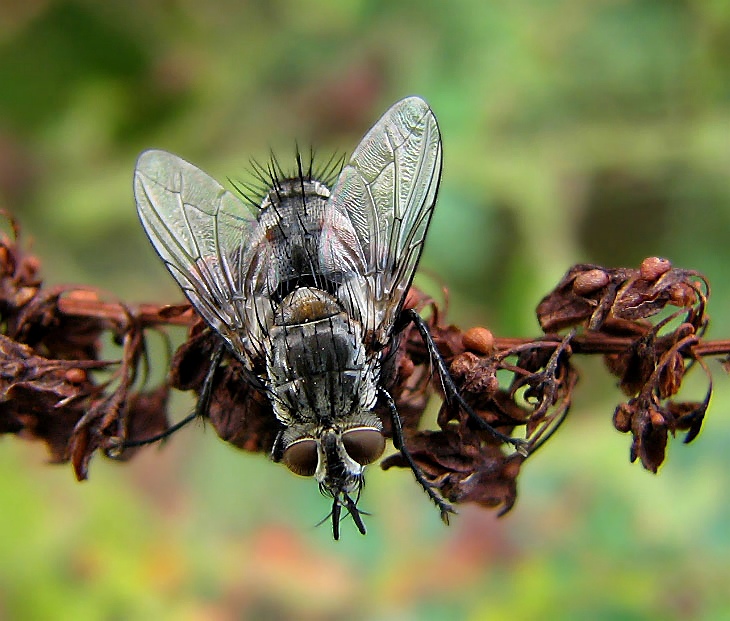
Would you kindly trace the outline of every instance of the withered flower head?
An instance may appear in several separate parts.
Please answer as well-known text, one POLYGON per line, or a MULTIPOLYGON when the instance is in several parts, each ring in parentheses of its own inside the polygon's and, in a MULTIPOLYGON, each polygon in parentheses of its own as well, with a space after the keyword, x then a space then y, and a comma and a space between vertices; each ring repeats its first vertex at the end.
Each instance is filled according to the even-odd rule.
MULTIPOLYGON (((612 413, 615 429, 633 435, 630 456, 655 473, 665 458, 668 438, 684 430, 686 443, 698 436, 710 400, 711 382, 702 401, 676 401, 686 372, 697 365, 709 375, 703 355, 729 355, 729 345, 703 341, 709 285, 699 273, 675 268, 665 259, 649 257, 636 269, 580 265, 571 268, 555 289, 540 302, 536 311, 545 335, 532 339, 498 339, 484 326, 464 330, 446 324, 438 304, 417 290, 411 288, 404 308, 428 311, 428 326, 459 399, 450 398, 415 325, 407 327, 395 349, 387 354, 382 372, 399 413, 406 446, 431 491, 453 503, 472 502, 507 513, 517 497, 517 477, 525 461, 555 433, 568 414, 578 377, 572 363, 574 354, 601 354, 628 398, 612 413), (480 424, 481 420, 502 434, 525 437, 524 446, 517 452, 480 424), (424 414, 432 397, 442 399, 433 430, 424 428, 424 414)), ((137 449, 130 447, 173 430, 167 419, 169 389, 201 392, 209 373, 212 379, 206 416, 221 439, 247 451, 270 453, 280 428, 269 401, 250 379, 250 371, 227 354, 216 368, 210 364, 220 340, 186 305, 128 307, 87 288, 45 288, 39 277, 40 262, 20 248, 15 224, 11 234, 0 237, 0 310, 4 328, 0 338, 0 432, 47 443, 52 462, 71 462, 79 480, 87 477, 91 456, 97 451, 120 460, 132 457, 137 449), (170 372, 159 386, 147 386, 146 332, 174 325, 188 326, 190 336, 170 359, 170 372), (102 360, 101 342, 110 337, 121 346, 119 360, 102 360)), ((382 468, 413 467, 401 451, 383 460, 382 468)), ((385 406, 377 410, 387 436, 394 433, 385 406)))

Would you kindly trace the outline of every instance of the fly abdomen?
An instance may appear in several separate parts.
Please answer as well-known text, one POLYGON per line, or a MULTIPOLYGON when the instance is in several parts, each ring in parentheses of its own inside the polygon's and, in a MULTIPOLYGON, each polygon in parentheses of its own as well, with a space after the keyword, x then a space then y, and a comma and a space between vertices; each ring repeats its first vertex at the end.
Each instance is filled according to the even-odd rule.
POLYGON ((343 311, 335 298, 325 292, 310 288, 301 288, 287 296, 275 313, 275 325, 270 329, 267 351, 267 370, 269 385, 276 397, 275 409, 281 420, 299 420, 336 421, 362 408, 364 402, 370 403, 374 399, 375 383, 372 366, 367 363, 362 326, 343 311))
POLYGON ((267 357, 269 379, 274 386, 293 380, 310 378, 315 379, 329 373, 340 374, 363 370, 365 363, 365 351, 361 341, 356 340, 346 315, 337 316, 297 325, 275 326, 271 329, 269 337, 270 346, 267 357))

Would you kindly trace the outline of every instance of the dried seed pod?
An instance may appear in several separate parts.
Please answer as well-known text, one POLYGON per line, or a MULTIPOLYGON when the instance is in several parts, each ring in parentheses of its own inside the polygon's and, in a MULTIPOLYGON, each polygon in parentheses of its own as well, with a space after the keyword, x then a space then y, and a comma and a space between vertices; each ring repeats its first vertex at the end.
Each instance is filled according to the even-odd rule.
POLYGON ((65 374, 65 377, 67 381, 73 384, 81 384, 87 380, 87 375, 86 371, 77 367, 74 367, 67 370, 65 374))
POLYGON ((679 282, 672 285, 669 289, 669 294, 672 305, 682 308, 686 308, 692 306, 697 303, 697 292, 688 284, 683 282, 679 282))
POLYGON ((457 384, 461 393, 467 397, 473 398, 475 407, 479 408, 491 398, 499 387, 499 383, 496 377, 496 368, 494 364, 487 361, 470 352, 465 352, 453 358, 449 370, 452 377, 457 384))
POLYGON ((668 438, 668 428, 660 411, 654 405, 644 409, 639 406, 635 412, 632 423, 632 431, 634 438, 631 450, 632 461, 639 458, 644 468, 655 473, 664 460, 668 438))
POLYGON ((463 346, 468 350, 477 354, 488 355, 494 350, 494 336, 490 330, 482 327, 473 327, 464 332, 462 338, 463 346))
POLYGON ((642 261, 639 269, 640 277, 645 280, 650 281, 654 281, 667 272, 673 267, 670 261, 666 259, 658 257, 648 257, 642 261))
POLYGON ((614 413, 613 420, 614 427, 620 432, 625 433, 631 430, 632 419, 633 413, 630 407, 625 403, 621 403, 616 409, 614 413))
POLYGON ((15 298, 15 305, 18 307, 23 307, 34 298, 38 291, 37 287, 22 287, 18 289, 15 298))
POLYGON ((581 296, 586 296, 596 292, 610 283, 610 277, 603 269, 591 269, 578 275, 573 282, 573 292, 581 296))
POLYGON ((649 409, 649 418, 652 425, 656 428, 665 427, 667 426, 667 422, 662 412, 657 409, 649 409))

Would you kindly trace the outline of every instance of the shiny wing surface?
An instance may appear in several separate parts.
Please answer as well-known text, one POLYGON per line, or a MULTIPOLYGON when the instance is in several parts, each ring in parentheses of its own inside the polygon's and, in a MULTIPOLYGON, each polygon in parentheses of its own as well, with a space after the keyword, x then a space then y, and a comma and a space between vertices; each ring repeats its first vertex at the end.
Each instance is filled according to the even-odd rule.
POLYGON ((134 190, 138 213, 145 230, 155 249, 189 300, 209 325, 221 335, 241 357, 250 347, 250 334, 244 301, 244 274, 246 270, 242 264, 244 252, 258 227, 257 216, 234 195, 211 177, 188 162, 166 151, 150 150, 142 153, 137 161, 134 179, 134 190))
POLYGON ((329 201, 329 208, 335 213, 328 218, 330 225, 323 233, 322 262, 334 269, 339 264, 346 263, 359 278, 350 282, 349 294, 360 308, 366 324, 383 343, 388 337, 412 280, 419 260, 436 199, 442 164, 441 139, 436 119, 428 105, 419 97, 409 97, 393 105, 364 137, 340 175, 329 201), (368 294, 361 293, 364 286, 368 294), (348 225, 341 225, 344 218, 348 225))

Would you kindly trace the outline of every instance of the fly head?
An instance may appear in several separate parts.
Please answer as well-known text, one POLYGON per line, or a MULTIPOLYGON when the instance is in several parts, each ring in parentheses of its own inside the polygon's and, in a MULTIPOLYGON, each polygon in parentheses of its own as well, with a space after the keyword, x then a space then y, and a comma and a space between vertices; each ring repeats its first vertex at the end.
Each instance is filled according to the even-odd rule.
POLYGON ((323 494, 333 499, 332 515, 334 539, 339 538, 339 524, 342 506, 351 515, 359 531, 365 535, 365 528, 356 505, 364 482, 363 474, 366 466, 378 460, 383 454, 385 447, 385 439, 379 419, 372 414, 368 414, 354 426, 334 426, 317 429, 287 429, 280 436, 275 447, 273 456, 276 461, 281 461, 294 473, 303 476, 314 476, 323 494))

